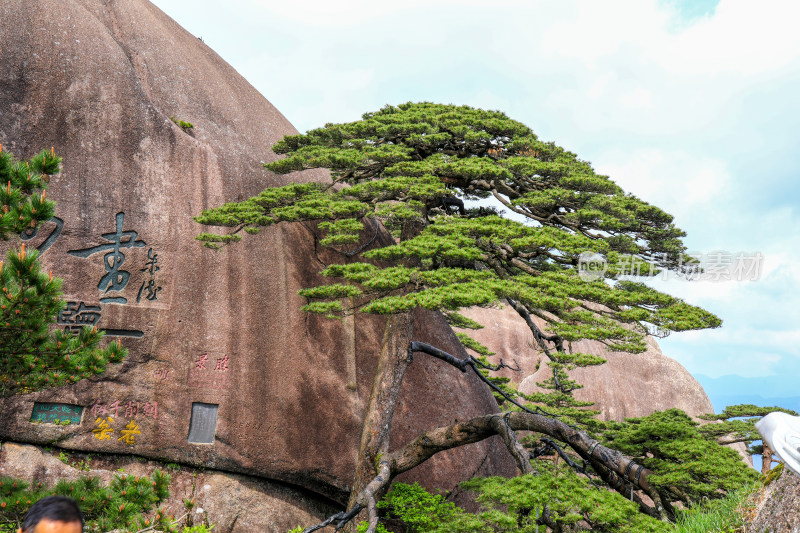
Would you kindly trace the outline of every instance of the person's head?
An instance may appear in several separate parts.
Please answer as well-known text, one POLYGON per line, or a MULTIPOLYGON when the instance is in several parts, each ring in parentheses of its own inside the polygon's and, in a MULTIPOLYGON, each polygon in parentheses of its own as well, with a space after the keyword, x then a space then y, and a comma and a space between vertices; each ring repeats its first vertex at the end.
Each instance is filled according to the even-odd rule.
POLYGON ((83 533, 84 518, 77 504, 73 499, 62 496, 50 496, 37 501, 29 510, 18 533, 83 533))

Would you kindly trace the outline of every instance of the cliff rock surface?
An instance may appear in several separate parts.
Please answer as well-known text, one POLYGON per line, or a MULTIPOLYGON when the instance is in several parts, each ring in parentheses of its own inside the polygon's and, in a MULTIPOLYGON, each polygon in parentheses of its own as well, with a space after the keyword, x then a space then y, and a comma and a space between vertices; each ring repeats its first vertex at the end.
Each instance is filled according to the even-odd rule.
MULTIPOLYGON (((63 172, 52 180, 47 196, 57 201, 57 217, 23 238, 40 252, 46 269, 63 278, 67 307, 59 317, 59 328, 95 326, 130 349, 130 356, 101 377, 65 387, 9 398, 0 403, 0 438, 27 443, 55 443, 66 449, 142 456, 287 482, 334 501, 344 502, 352 479, 364 404, 370 392, 384 321, 367 317, 338 323, 302 313, 298 289, 319 282, 320 254, 310 229, 301 225, 272 227, 218 253, 203 248, 193 238, 204 229, 191 219, 205 208, 254 195, 267 186, 321 178, 320 173, 278 177, 260 166, 278 157, 268 149, 284 135, 296 132, 287 119, 215 53, 146 0, 4 0, 0 8, 0 144, 22 159, 51 146, 64 159, 63 172), (194 124, 183 128, 170 118, 194 124), (52 423, 70 418, 69 426, 52 423)), ((494 400, 481 384, 428 358, 419 357, 406 377, 393 438, 400 445, 421 431, 495 410, 494 400)), ((493 440, 443 454, 409 477, 448 490, 471 475, 514 473, 500 442, 493 440)), ((458 354, 462 348, 441 315, 417 313, 417 338, 458 354)))
POLYGON ((788 469, 784 469, 779 478, 774 480, 766 486, 757 505, 756 514, 751 523, 747 528, 747 532, 758 533, 794 533, 800 531, 800 478, 788 469))
MULTIPOLYGON (((588 340, 571 343, 573 351, 598 355, 608 360, 605 364, 593 367, 580 368, 570 371, 570 375, 585 387, 574 392, 575 397, 582 401, 593 401, 601 412, 600 417, 607 420, 621 420, 625 418, 645 416, 655 411, 677 407, 692 415, 713 412, 713 406, 699 383, 682 365, 662 353, 654 338, 648 337, 648 348, 646 352, 635 354, 610 351, 599 342, 588 340)), ((472 308, 462 313, 484 325, 484 329, 467 332, 497 354, 489 359, 496 363, 501 357, 506 363, 518 362, 521 372, 504 369, 501 374, 517 383, 521 392, 530 393, 540 390, 536 383, 544 381, 552 375, 543 353, 534 347, 532 335, 522 319, 510 306, 491 308, 472 308)), ((542 328, 546 325, 537 317, 532 318, 542 328)))

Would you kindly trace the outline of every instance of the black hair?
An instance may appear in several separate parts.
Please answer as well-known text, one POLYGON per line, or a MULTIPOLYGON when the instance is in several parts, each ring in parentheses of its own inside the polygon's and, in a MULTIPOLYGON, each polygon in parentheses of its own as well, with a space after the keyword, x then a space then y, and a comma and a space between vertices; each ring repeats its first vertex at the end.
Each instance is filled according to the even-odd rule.
POLYGON ((59 521, 67 523, 76 522, 80 522, 82 531, 85 524, 83 515, 75 500, 64 496, 50 496, 41 499, 33 504, 26 515, 22 527, 23 533, 33 533, 36 526, 41 520, 46 519, 53 521, 59 521))

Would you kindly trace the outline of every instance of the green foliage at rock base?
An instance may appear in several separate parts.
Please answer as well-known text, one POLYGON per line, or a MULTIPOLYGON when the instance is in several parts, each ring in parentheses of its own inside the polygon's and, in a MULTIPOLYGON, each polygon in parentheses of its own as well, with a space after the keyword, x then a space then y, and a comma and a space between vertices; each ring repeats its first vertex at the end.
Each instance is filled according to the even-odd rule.
POLYGON ((749 518, 753 517, 756 497, 760 492, 761 483, 757 482, 745 485, 719 499, 704 501, 690 509, 679 512, 675 529, 675 533, 744 533, 748 532, 749 518))
POLYGON ((579 475, 571 468, 565 465, 555 466, 542 462, 537 464, 537 473, 508 479, 499 477, 479 478, 464 483, 463 487, 477 492, 479 501, 486 507, 491 507, 492 511, 480 514, 505 529, 501 531, 518 532, 536 531, 537 522, 546 506, 553 521, 564 526, 569 526, 582 522, 588 524, 592 531, 613 533, 630 532, 662 532, 671 531, 671 525, 642 514, 636 504, 616 493, 594 485, 584 476, 579 475))
POLYGON ((544 463, 537 467, 537 474, 506 478, 499 477, 477 478, 461 484, 463 488, 475 492, 484 509, 477 513, 468 513, 445 500, 443 496, 431 494, 418 485, 395 484, 378 506, 385 510, 387 517, 400 520, 410 533, 441 533, 464 532, 485 533, 496 532, 519 533, 543 533, 547 530, 540 518, 546 507, 551 519, 564 526, 585 522, 596 531, 614 533, 665 532, 673 530, 674 526, 641 514, 636 505, 618 494, 593 486, 585 477, 581 477, 568 467, 558 467, 544 463))
MULTIPOLYGON (((555 466, 543 463, 536 474, 507 479, 502 477, 478 478, 462 484, 462 488, 475 492, 484 509, 477 513, 469 513, 449 502, 441 495, 431 494, 417 484, 411 485, 396 483, 378 506, 384 511, 384 519, 401 522, 408 533, 544 533, 546 529, 541 519, 542 513, 547 509, 550 519, 564 526, 579 524, 591 527, 591 531, 613 533, 743 533, 754 504, 754 498, 762 486, 760 481, 750 481, 719 498, 704 499, 690 509, 679 511, 676 524, 659 521, 640 513, 636 504, 616 493, 591 484, 585 476, 581 476, 565 465, 555 466)), ((359 531, 365 530, 367 523, 361 523, 359 531)), ((386 533, 385 527, 380 525, 378 531, 386 533)))
POLYGON ((204 524, 188 527, 184 527, 182 533, 210 533, 214 529, 214 525, 208 526, 204 524))
MULTIPOLYGON (((401 521, 409 533, 443 533, 453 531, 461 531, 466 533, 492 531, 481 518, 466 512, 445 499, 442 495, 431 494, 417 484, 410 485, 396 482, 383 500, 378 503, 378 507, 390 518, 401 521)), ((366 524, 360 524, 359 531, 365 530, 366 524)))
POLYGON ((157 507, 169 497, 170 476, 156 469, 151 476, 136 477, 128 475, 117 475, 109 486, 103 486, 98 478, 84 477, 76 481, 60 481, 54 486, 34 485, 8 477, 0 477, 0 532, 3 526, 15 532, 31 505, 43 497, 54 495, 67 496, 77 501, 86 519, 86 532, 99 533, 118 529, 129 532, 153 526, 159 531, 177 533, 178 529, 172 523, 172 518, 157 507))

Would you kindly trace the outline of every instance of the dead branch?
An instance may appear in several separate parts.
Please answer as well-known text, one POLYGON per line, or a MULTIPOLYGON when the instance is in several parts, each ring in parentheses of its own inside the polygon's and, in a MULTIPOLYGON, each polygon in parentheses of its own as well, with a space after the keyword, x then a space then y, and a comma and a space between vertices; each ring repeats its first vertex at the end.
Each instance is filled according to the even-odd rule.
POLYGON ((491 371, 497 371, 504 368, 507 368, 515 372, 521 372, 522 370, 519 366, 518 362, 514 358, 514 366, 509 365, 504 362, 502 358, 499 361, 498 365, 486 364, 478 360, 473 358, 475 364, 480 367, 491 371))
POLYGON ((470 367, 478 377, 494 391, 502 396, 511 403, 524 411, 532 414, 537 413, 543 414, 548 416, 557 417, 558 415, 547 412, 537 406, 533 410, 523 405, 493 383, 485 376, 480 371, 476 366, 485 366, 473 357, 468 355, 466 358, 460 359, 429 344, 416 341, 412 341, 409 346, 409 360, 413 362, 413 353, 418 352, 425 353, 444 361, 464 372, 470 367))

